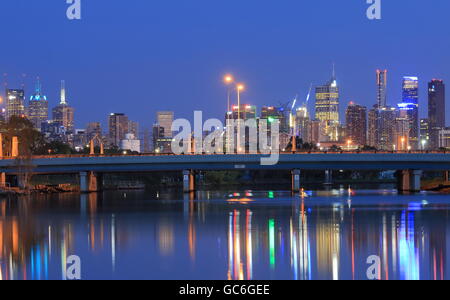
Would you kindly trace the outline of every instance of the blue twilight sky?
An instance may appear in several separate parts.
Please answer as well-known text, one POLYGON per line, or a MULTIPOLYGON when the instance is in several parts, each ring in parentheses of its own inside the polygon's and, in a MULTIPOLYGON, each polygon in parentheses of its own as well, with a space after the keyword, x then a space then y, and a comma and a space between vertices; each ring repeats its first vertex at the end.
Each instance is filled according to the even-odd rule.
POLYGON ((83 128, 87 122, 96 121, 106 122, 108 113, 125 112, 131 119, 141 122, 141 127, 151 127, 157 110, 174 110, 177 117, 192 118, 194 110, 203 110, 206 117, 223 118, 226 107, 226 92, 221 80, 225 72, 231 72, 248 86, 242 101, 260 106, 288 102, 298 93, 304 99, 311 83, 318 85, 329 80, 334 61, 341 90, 341 111, 350 100, 371 107, 375 102, 375 68, 389 69, 389 104, 400 102, 402 75, 419 75, 421 82, 420 102, 422 115, 426 114, 427 93, 426 82, 433 78, 441 78, 450 84, 450 0, 382 0, 382 21, 370 21, 366 18, 367 0, 87 0, 82 0, 82 21, 69 21, 66 17, 66 0, 0 0, 0 30, 2 34, 2 46, 0 50, 0 74, 7 73, 9 87, 20 87, 22 74, 26 74, 25 82, 28 96, 32 93, 36 76, 40 76, 43 86, 52 106, 58 103, 59 81, 65 78, 70 102, 76 109, 77 127, 83 128))

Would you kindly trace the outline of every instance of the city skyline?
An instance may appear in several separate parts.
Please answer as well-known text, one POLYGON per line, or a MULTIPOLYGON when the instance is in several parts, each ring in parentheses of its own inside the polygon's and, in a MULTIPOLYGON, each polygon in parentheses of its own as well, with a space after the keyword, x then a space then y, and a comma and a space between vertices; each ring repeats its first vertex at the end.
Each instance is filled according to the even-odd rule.
MULTIPOLYGON (((68 83, 72 104, 80 114, 77 118, 77 128, 98 119, 97 112, 104 108, 102 124, 106 124, 106 117, 109 113, 122 111, 142 124, 150 118, 153 124, 154 111, 173 110, 181 117, 190 118, 194 109, 208 112, 208 117, 218 117, 226 107, 226 102, 210 107, 212 101, 220 102, 224 94, 220 75, 231 71, 248 84, 242 100, 260 107, 288 101, 296 95, 306 95, 311 82, 318 86, 328 79, 332 63, 336 64, 337 76, 340 82, 342 103, 354 101, 369 108, 375 100, 373 89, 373 69, 389 69, 388 103, 393 106, 401 100, 400 78, 411 75, 420 77, 420 103, 426 103, 427 81, 432 78, 440 78, 450 83, 446 69, 450 44, 446 39, 445 13, 450 6, 449 2, 424 5, 422 1, 408 1, 407 7, 399 1, 383 3, 383 19, 376 22, 368 21, 365 15, 366 3, 335 3, 335 1, 321 0, 308 3, 288 2, 283 5, 274 3, 261 6, 259 15, 251 14, 256 2, 239 3, 240 10, 236 12, 232 9, 235 3, 219 4, 218 10, 206 10, 212 6, 204 1, 174 7, 157 1, 152 6, 144 1, 137 1, 124 7, 120 4, 110 3, 106 14, 102 3, 87 3, 81 22, 69 22, 59 11, 65 4, 29 3, 29 10, 20 10, 20 1, 3 1, 0 7, 3 11, 17 11, 17 14, 7 15, 0 21, 16 47, 6 47, 0 59, 0 74, 8 73, 9 88, 21 87, 22 74, 26 73, 26 87, 30 92, 36 77, 41 77, 43 88, 52 106, 57 100, 59 81, 64 78, 68 83), (152 107, 150 114, 147 109, 124 111, 123 103, 132 103, 134 107, 152 107), (123 11, 119 25, 109 16, 123 11), (414 35, 414 40, 404 33, 405 23, 414 35), (431 16, 426 23, 418 22, 418 17, 424 15, 431 16), (159 13, 171 10, 170 22, 159 13), (43 22, 33 22, 35 14, 42 16, 43 22), (117 34, 122 42, 111 48, 117 34), (231 12, 236 13, 236 20, 228 22, 231 12), (32 44, 39 44, 32 51, 26 50, 32 44), (320 47, 325 44, 333 47, 320 47)), ((421 117, 426 117, 426 106, 421 104, 421 117)), ((342 117, 346 106, 340 108, 342 117)))

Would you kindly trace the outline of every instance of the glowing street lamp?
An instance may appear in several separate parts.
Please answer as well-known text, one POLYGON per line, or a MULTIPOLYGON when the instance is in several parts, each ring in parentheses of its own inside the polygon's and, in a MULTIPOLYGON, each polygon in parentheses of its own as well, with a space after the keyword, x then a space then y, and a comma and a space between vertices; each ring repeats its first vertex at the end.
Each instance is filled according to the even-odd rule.
POLYGON ((347 141, 347 147, 349 151, 352 144, 352 141, 350 140, 347 141))
POLYGON ((230 110, 230 106, 231 90, 230 88, 232 83, 234 82, 234 79, 232 75, 228 74, 224 76, 224 82, 227 87, 227 109, 228 113, 230 110))

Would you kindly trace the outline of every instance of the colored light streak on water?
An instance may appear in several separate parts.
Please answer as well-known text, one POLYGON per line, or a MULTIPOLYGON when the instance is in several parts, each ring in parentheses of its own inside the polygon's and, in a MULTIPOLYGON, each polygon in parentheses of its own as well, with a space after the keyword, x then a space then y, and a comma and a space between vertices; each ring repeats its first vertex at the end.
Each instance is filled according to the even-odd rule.
POLYGON ((247 214, 246 225, 247 228, 246 233, 247 233, 246 240, 246 246, 247 254, 246 252, 247 258, 247 280, 252 280, 253 274, 253 262, 252 255, 253 257, 252 248, 253 244, 252 243, 252 212, 249 210, 247 210, 247 214))
POLYGON ((229 217, 229 221, 228 240, 228 253, 229 261, 228 276, 228 280, 232 280, 233 264, 233 239, 233 218, 234 214, 230 212, 229 217))
POLYGON ((270 264, 272 268, 274 268, 276 263, 275 252, 275 221, 274 219, 270 219, 269 222, 269 238, 270 256, 270 264))
POLYGON ((400 232, 399 233, 399 254, 400 272, 400 276, 402 280, 419 280, 420 278, 419 262, 418 251, 416 248, 414 237, 415 233, 414 222, 414 213, 408 213, 402 212, 400 232))

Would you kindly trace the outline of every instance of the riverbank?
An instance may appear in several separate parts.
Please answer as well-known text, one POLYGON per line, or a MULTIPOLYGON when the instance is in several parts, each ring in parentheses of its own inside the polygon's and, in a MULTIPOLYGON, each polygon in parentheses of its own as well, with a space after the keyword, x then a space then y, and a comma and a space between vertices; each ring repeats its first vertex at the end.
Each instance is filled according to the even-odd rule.
POLYGON ((450 182, 445 180, 441 178, 436 178, 438 179, 423 180, 422 183, 422 189, 426 191, 433 191, 448 194, 450 194, 450 182))

